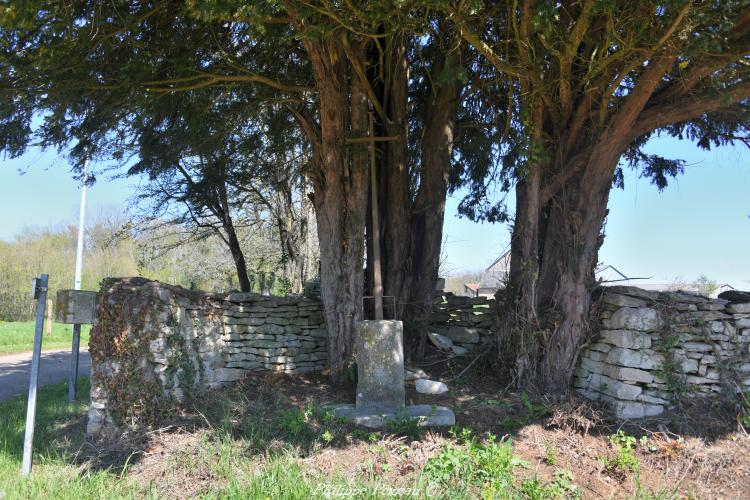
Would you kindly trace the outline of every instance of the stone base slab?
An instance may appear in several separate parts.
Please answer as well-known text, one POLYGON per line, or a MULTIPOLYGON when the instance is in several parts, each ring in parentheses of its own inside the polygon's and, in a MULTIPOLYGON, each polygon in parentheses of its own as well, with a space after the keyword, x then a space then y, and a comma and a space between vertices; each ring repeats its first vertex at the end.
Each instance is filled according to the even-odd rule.
MULTIPOLYGON (((399 418, 399 411, 394 409, 358 408, 354 405, 349 404, 337 406, 334 410, 334 415, 365 427, 375 429, 384 427, 387 419, 392 419, 399 418)), ((420 427, 441 426, 451 426, 455 425, 455 416, 452 410, 446 407, 427 405, 414 405, 404 407, 407 416, 412 419, 417 420, 420 427)))

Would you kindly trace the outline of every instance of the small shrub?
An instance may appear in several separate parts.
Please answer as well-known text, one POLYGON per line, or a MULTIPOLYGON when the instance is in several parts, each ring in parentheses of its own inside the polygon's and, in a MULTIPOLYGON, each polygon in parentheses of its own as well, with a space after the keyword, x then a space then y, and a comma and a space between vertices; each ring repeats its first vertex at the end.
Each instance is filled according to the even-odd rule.
POLYGON ((307 428, 308 410, 304 411, 300 409, 295 409, 291 410, 283 410, 280 414, 280 419, 278 424, 281 430, 289 434, 293 437, 296 437, 302 434, 307 428))
POLYGON ((421 438, 423 430, 419 425, 418 419, 411 418, 404 409, 390 418, 384 418, 385 427, 390 433, 407 436, 412 440, 418 440, 421 438))
POLYGON ((321 435, 321 439, 326 443, 329 444, 334 438, 333 434, 328 430, 327 430, 321 435))
POLYGON ((640 465, 638 459, 635 455, 635 449, 637 442, 635 437, 627 435, 621 430, 609 437, 610 444, 616 449, 616 456, 609 458, 601 458, 600 461, 606 468, 613 472, 624 471, 638 472, 640 465))
POLYGON ((464 445, 455 446, 451 445, 443 446, 439 454, 428 461, 424 469, 424 474, 430 481, 441 484, 448 484, 459 482, 469 485, 482 486, 484 493, 499 492, 513 487, 512 469, 516 467, 526 466, 529 464, 513 454, 512 443, 509 438, 496 441, 496 437, 490 434, 486 443, 471 437, 464 445))
POLYGON ((556 465, 557 461, 557 452, 555 448, 552 444, 547 441, 544 442, 545 454, 545 458, 546 462, 550 465, 556 465))
POLYGON ((526 392, 521 392, 520 398, 526 410, 526 417, 528 421, 535 420, 545 416, 547 414, 547 410, 545 406, 540 404, 536 404, 532 402, 526 392))
POLYGON ((533 421, 543 417, 547 414, 547 410, 544 405, 533 403, 530 399, 526 392, 522 392, 520 398, 525 410, 523 415, 516 417, 504 416, 500 423, 505 428, 513 429, 527 425, 533 421))
POLYGON ((522 497, 530 500, 534 500, 566 498, 580 498, 582 493, 578 486, 573 483, 574 479, 572 472, 567 469, 559 469, 554 472, 555 479, 547 484, 543 484, 537 479, 528 479, 523 482, 519 488, 522 497))

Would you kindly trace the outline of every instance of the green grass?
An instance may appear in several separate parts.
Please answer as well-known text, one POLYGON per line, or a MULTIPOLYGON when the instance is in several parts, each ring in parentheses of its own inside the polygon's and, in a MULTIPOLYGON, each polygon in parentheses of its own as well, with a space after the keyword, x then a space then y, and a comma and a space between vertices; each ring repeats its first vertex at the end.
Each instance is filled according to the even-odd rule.
MULTIPOLYGON (((189 433, 178 432, 162 441, 165 446, 173 439, 177 440, 158 463, 138 464, 143 458, 142 449, 124 448, 120 458, 100 452, 110 446, 84 440, 85 416, 88 400, 68 405, 65 383, 43 387, 39 393, 33 470, 29 479, 19 476, 26 406, 25 396, 0 403, 0 499, 47 498, 66 499, 143 498, 172 498, 177 495, 201 498, 274 499, 334 498, 353 493, 358 498, 458 498, 541 499, 574 498, 580 494, 569 471, 560 468, 552 481, 543 482, 534 478, 523 480, 515 473, 528 465, 513 453, 511 439, 481 438, 468 430, 458 431, 424 467, 402 476, 397 471, 384 477, 383 472, 395 470, 383 459, 393 458, 394 448, 387 452, 381 434, 361 431, 341 422, 324 408, 311 405, 293 408, 286 399, 269 386, 257 400, 247 399, 247 387, 210 394, 194 403, 205 426, 189 427, 189 433), (337 468, 324 473, 302 465, 316 455, 329 453, 356 443, 361 438, 383 448, 383 454, 364 452, 363 468, 345 473, 337 468), (374 472, 374 460, 381 464, 381 473, 374 472)), ((78 391, 86 398, 89 391, 89 379, 81 379, 78 391)), ((407 458, 411 452, 408 440, 398 446, 398 453, 407 458)))
MULTIPOLYGON (((0 322, 0 354, 7 353, 27 352, 33 350, 33 345, 35 326, 34 321, 28 322, 0 322)), ((53 323, 51 336, 46 334, 46 324, 42 345, 43 349, 62 349, 71 347, 72 335, 72 325, 53 323)), ((84 347, 88 345, 90 328, 91 330, 91 325, 82 325, 81 332, 81 346, 84 347)))
MULTIPOLYGON (((0 403, 0 495, 7 499, 26 498, 86 499, 93 498, 108 498, 114 496, 133 496, 136 488, 107 471, 78 473, 74 455, 82 439, 83 433, 81 416, 85 413, 88 400, 68 405, 66 383, 42 387, 38 394, 32 475, 23 479, 19 474, 23 445, 26 404, 26 396, 0 403)), ((79 380, 79 394, 87 395, 89 390, 88 378, 79 380)))
MULTIPOLYGON (((81 466, 86 448, 93 448, 92 444, 84 443, 84 417, 88 401, 68 404, 65 383, 42 387, 39 391, 33 467, 31 476, 25 479, 20 474, 26 406, 26 397, 20 397, 0 403, 0 499, 46 498, 65 499, 168 498, 173 496, 171 478, 145 483, 128 478, 129 464, 122 464, 116 469, 94 470, 81 466)), ((376 480, 360 476, 353 481, 335 474, 331 477, 303 473, 299 466, 300 450, 294 446, 258 454, 249 443, 260 434, 270 435, 276 431, 271 429, 247 429, 247 436, 238 435, 226 420, 232 414, 226 413, 212 423, 217 426, 203 432, 199 449, 187 449, 168 459, 178 478, 210 476, 212 481, 201 488, 198 496, 205 498, 284 498, 294 499, 323 498, 324 492, 319 486, 326 485, 339 491, 354 490, 362 492, 361 498, 385 498, 376 480)), ((79 391, 84 395, 89 394, 88 378, 80 380, 79 391)), ((225 408, 217 408, 219 414, 224 413, 225 408)))

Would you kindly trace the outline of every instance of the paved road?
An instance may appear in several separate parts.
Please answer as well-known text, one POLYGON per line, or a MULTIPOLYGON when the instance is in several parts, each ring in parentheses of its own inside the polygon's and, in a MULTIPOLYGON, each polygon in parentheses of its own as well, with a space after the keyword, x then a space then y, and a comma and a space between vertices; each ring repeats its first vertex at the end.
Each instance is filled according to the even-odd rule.
MULTIPOLYGON (((0 355, 0 401, 8 399, 28 392, 30 366, 31 366, 31 352, 5 355, 0 355)), ((68 381, 70 366, 70 351, 58 350, 42 352, 42 356, 39 375, 39 386, 48 384, 68 381)), ((91 361, 88 351, 81 350, 79 360, 79 376, 88 376, 90 372, 91 361)))

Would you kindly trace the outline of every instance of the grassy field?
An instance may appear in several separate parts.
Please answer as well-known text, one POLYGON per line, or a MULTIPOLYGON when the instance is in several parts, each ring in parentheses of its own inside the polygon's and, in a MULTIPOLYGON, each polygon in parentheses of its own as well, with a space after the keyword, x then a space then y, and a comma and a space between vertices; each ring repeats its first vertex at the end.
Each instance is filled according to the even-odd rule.
MULTIPOLYGON (((30 351, 33 349, 33 345, 35 322, 0 322, 0 354, 30 351)), ((44 350, 70 348, 72 337, 72 325, 53 323, 51 336, 46 334, 46 324, 42 345, 44 350)), ((90 325, 82 325, 81 334, 81 346, 87 346, 91 327, 90 325)))

